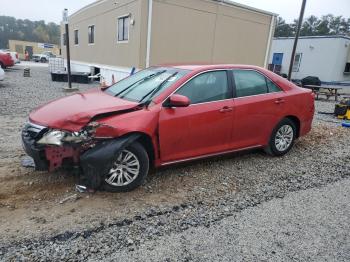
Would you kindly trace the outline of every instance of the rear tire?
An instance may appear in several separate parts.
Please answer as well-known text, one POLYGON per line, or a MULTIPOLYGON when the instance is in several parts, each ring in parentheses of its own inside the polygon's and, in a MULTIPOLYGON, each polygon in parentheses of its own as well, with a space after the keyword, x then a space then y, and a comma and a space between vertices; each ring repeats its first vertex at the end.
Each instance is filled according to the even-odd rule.
POLYGON ((115 157, 115 161, 113 165, 108 174, 104 175, 103 187, 106 191, 111 192, 125 192, 130 191, 140 186, 144 181, 149 171, 149 157, 144 147, 138 142, 134 142, 123 150, 115 157))
POLYGON ((0 61, 0 65, 2 69, 6 69, 6 66, 1 62, 0 61))
POLYGON ((280 156, 284 155, 289 152, 289 151, 293 146, 296 136, 296 127, 294 123, 294 122, 287 118, 286 118, 277 124, 277 126, 273 129, 268 146, 263 150, 268 154, 274 156, 280 156))
POLYGON ((47 61, 47 59, 43 57, 43 58, 40 59, 41 64, 42 63, 46 63, 47 61))

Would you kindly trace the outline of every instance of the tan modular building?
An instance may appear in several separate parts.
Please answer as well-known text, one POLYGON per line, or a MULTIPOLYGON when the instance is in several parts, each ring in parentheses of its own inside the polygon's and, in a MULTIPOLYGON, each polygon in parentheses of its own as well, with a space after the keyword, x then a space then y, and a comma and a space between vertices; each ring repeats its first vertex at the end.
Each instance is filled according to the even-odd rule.
MULTIPOLYGON (((92 73, 100 72, 110 83, 110 73, 117 79, 129 72, 132 67, 140 69, 153 65, 167 63, 232 63, 250 64, 262 66, 267 66, 269 52, 275 24, 275 14, 238 4, 230 1, 196 0, 99 0, 81 9, 69 17, 70 39, 70 48, 73 70, 80 71, 84 70, 92 73)), ((62 52, 65 57, 65 42, 64 27, 62 24, 62 52)))
POLYGON ((60 50, 59 46, 53 44, 47 43, 42 43, 25 41, 15 40, 9 40, 9 47, 10 51, 13 51, 18 53, 20 59, 24 60, 25 58, 25 51, 28 51, 29 55, 36 54, 40 54, 47 51, 51 51, 54 55, 59 55, 60 50))

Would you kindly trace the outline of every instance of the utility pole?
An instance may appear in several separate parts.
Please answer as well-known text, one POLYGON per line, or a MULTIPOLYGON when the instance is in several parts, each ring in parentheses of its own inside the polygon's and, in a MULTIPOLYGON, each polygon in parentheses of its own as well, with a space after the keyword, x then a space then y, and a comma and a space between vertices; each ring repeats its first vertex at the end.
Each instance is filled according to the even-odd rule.
POLYGON ((72 88, 71 77, 71 72, 70 55, 70 51, 69 34, 68 15, 68 9, 64 9, 63 12, 63 22, 65 25, 65 43, 66 47, 67 65, 67 74, 68 84, 68 88, 64 88, 65 91, 75 91, 78 89, 76 88, 72 88))
POLYGON ((289 70, 288 77, 289 82, 291 80, 292 70, 294 62, 297 45, 299 37, 302 24, 304 15, 304 13, 306 5, 306 0, 303 0, 302 5, 300 12, 298 23, 297 30, 295 37, 292 53, 291 58, 289 70))

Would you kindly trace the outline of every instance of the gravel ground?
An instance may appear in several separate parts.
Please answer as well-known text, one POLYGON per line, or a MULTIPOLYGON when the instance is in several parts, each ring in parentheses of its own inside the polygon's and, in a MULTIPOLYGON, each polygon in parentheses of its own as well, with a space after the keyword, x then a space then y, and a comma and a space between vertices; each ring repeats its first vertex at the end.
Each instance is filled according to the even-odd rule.
MULTIPOLYGON (((297 141, 292 151, 284 157, 272 158, 259 151, 246 152, 162 169, 149 177, 146 185, 133 192, 122 194, 109 194, 101 192, 93 195, 77 195, 76 199, 60 205, 57 201, 73 193, 71 186, 73 181, 70 176, 62 173, 54 174, 40 173, 20 167, 19 161, 23 153, 20 147, 19 132, 22 124, 31 109, 48 100, 65 95, 61 89, 64 84, 50 82, 46 68, 32 67, 32 78, 23 78, 21 69, 7 71, 7 80, 0 84, 0 121, 6 125, 0 131, 0 220, 6 222, 1 224, 0 255, 1 260, 111 260, 130 261, 147 259, 154 261, 166 261, 235 260, 325 260, 335 253, 334 260, 344 261, 349 259, 349 235, 339 233, 343 229, 345 233, 349 229, 342 219, 348 219, 348 209, 342 209, 349 199, 348 193, 350 172, 350 130, 341 127, 339 122, 330 115, 316 114, 312 132, 297 141), (297 254, 287 245, 290 241, 294 246, 303 245, 303 253, 297 254), (308 240, 297 242, 302 231, 312 234, 308 240), (319 253, 314 253, 315 247, 320 249, 331 240, 333 245, 319 253), (231 252, 224 253, 216 246, 232 246, 231 252), (320 226, 308 221, 308 216, 312 219, 322 218, 320 226), (292 207, 296 215, 291 215, 287 226, 285 219, 292 207), (290 237, 286 234, 285 229, 295 232, 290 237), (334 212, 324 212, 326 208, 333 208, 334 212), (271 223, 266 225, 270 219, 266 214, 271 214, 271 223), (221 235, 226 237, 217 241, 221 235), (232 224, 231 230, 225 229, 232 224), (317 199, 324 199, 321 204, 317 199)), ((316 101, 316 111, 333 112, 334 102, 316 101)), ((80 90, 92 87, 83 85, 80 90)))
POLYGON ((178 234, 172 234, 160 237, 158 239, 145 242, 134 252, 124 250, 117 254, 112 254, 109 261, 151 261, 184 260, 189 259, 197 261, 284 261, 288 260, 301 261, 350 261, 350 241, 349 237, 350 227, 350 179, 346 179, 324 187, 290 193, 284 199, 273 199, 254 208, 248 208, 238 213, 223 219, 209 227, 199 226, 178 234))

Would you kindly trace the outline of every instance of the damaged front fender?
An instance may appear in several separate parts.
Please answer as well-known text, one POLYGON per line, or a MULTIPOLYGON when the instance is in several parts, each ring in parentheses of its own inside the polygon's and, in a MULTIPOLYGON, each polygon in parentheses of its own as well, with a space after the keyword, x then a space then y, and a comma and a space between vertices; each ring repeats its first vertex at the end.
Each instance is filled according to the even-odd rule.
POLYGON ((104 177, 108 172, 112 166, 114 161, 121 151, 133 142, 140 138, 141 134, 137 133, 133 133, 111 140, 106 140, 96 144, 96 146, 82 154, 80 157, 80 164, 82 168, 83 172, 82 178, 86 184, 89 188, 96 189, 101 186, 104 177))

